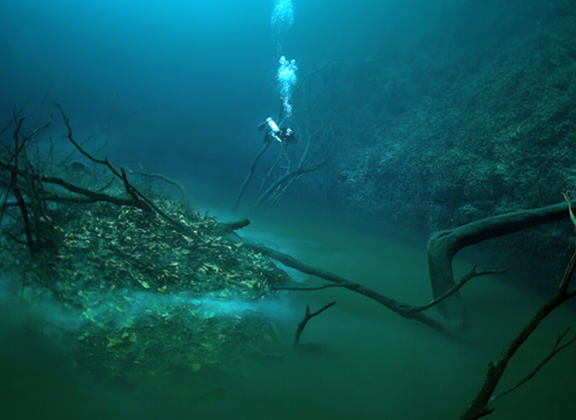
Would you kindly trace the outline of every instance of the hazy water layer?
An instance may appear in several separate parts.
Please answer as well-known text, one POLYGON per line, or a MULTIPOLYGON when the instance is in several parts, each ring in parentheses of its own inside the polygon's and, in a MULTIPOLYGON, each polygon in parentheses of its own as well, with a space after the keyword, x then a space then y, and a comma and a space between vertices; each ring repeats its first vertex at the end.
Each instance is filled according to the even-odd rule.
MULTIPOLYGON (((277 325, 285 345, 282 358, 248 358, 239 362, 232 372, 201 371, 152 378, 147 383, 123 385, 80 374, 59 361, 61 353, 72 349, 53 348, 41 328, 47 309, 24 311, 18 303, 5 302, 0 309, 0 410, 2 419, 98 419, 102 418, 181 419, 442 419, 457 418, 471 400, 483 377, 489 360, 496 359, 502 349, 543 301, 545 297, 509 286, 498 278, 480 278, 469 284, 463 292, 468 310, 468 344, 455 342, 416 322, 403 319, 375 302, 346 290, 332 289, 314 292, 290 292, 279 301, 278 314, 274 316, 274 308, 265 309, 277 325), (296 352, 291 347, 291 340, 307 304, 313 311, 332 301, 337 301, 336 305, 310 322, 302 336, 302 341, 322 343, 322 352, 296 352)), ((255 222, 243 234, 274 246, 312 265, 318 266, 363 284, 391 297, 414 304, 426 303, 430 298, 424 242, 418 247, 402 241, 362 234, 322 218, 299 218, 281 217, 281 222, 255 222)), ((547 365, 533 380, 497 404, 492 419, 570 419, 576 407, 572 397, 576 375, 575 348, 568 348, 547 365)), ((502 385, 512 384, 535 366, 550 350, 557 336, 575 320, 573 310, 562 308, 550 318, 526 345, 511 365, 502 385)), ((294 280, 308 282, 308 277, 294 273, 294 280)), ((469 269, 470 263, 458 262, 460 271, 469 269)))

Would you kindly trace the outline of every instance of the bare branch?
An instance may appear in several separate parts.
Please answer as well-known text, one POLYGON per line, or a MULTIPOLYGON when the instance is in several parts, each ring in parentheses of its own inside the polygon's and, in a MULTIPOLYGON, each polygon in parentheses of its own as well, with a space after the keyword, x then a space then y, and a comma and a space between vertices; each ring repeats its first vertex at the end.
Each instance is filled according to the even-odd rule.
POLYGON ((568 300, 574 297, 576 293, 570 292, 568 294, 563 286, 568 284, 576 269, 576 249, 572 256, 565 273, 555 294, 547 301, 543 304, 522 330, 508 345, 502 353, 498 361, 494 365, 491 361, 488 367, 488 371, 484 381, 476 396, 465 413, 461 416, 459 420, 475 420, 491 413, 494 409, 489 406, 493 393, 503 374, 509 362, 521 345, 527 340, 542 321, 555 309, 568 300))
POLYGON ((242 185, 237 195, 233 209, 232 213, 236 213, 239 207, 242 198, 248 185, 253 177, 257 164, 259 160, 270 145, 270 142, 264 142, 260 151, 255 157, 251 163, 249 168, 249 172, 242 185))
POLYGON ((429 303, 420 307, 416 307, 410 311, 413 313, 417 313, 423 311, 432 307, 440 303, 445 299, 451 296, 464 286, 467 282, 476 277, 488 275, 499 274, 504 273, 507 271, 502 269, 498 270, 491 270, 477 271, 475 265, 468 274, 464 275, 458 284, 437 298, 433 300, 429 303))
POLYGON ((567 342, 561 345, 560 344, 571 328, 567 328, 563 333, 559 335, 552 349, 548 355, 528 374, 518 382, 518 383, 502 392, 490 398, 487 404, 490 404, 513 391, 535 376, 537 372, 557 354, 564 349, 576 341, 576 336, 575 336, 567 342))
POLYGON ((170 178, 162 174, 154 173, 150 173, 139 171, 129 171, 132 173, 143 176, 147 177, 158 178, 177 187, 180 191, 182 195, 185 208, 188 212, 192 212, 189 199, 185 187, 178 181, 170 178))
POLYGON ((306 305, 306 310, 304 318, 298 326, 295 336, 294 345, 298 345, 300 341, 300 336, 309 320, 314 317, 318 315, 332 306, 337 303, 335 301, 326 305, 317 311, 313 313, 310 312, 310 307, 306 305))
POLYGON ((357 293, 361 294, 381 304, 404 318, 411 319, 421 322, 430 327, 451 337, 458 338, 451 330, 436 320, 422 313, 411 314, 410 310, 412 306, 402 303, 357 283, 352 282, 342 277, 327 271, 307 265, 286 254, 268 247, 245 240, 242 241, 244 245, 251 248, 255 252, 260 253, 280 262, 285 265, 296 269, 301 272, 319 277, 339 285, 357 293))
MULTIPOLYGON (((93 191, 85 188, 79 187, 60 178, 42 175, 38 177, 39 181, 52 184, 58 185, 66 189, 71 192, 87 197, 90 201, 88 202, 96 202, 103 201, 118 205, 130 205, 134 203, 131 199, 116 197, 111 195, 93 191)), ((73 201, 73 198, 61 197, 55 195, 46 197, 52 201, 73 201)))
MULTIPOLYGON (((447 230, 434 232, 430 235, 427 248, 430 277, 434 298, 437 299, 455 286, 452 264, 452 259, 461 249, 481 242, 487 239, 506 235, 546 223, 563 219, 568 217, 568 205, 563 202, 555 205, 533 209, 507 213, 482 219, 459 227, 447 230)), ((464 306, 460 296, 457 291, 449 299, 445 299, 437 306, 445 321, 457 328, 464 325, 464 306)))
POLYGON ((111 165, 107 159, 100 159, 96 158, 82 148, 79 143, 74 140, 70 123, 68 118, 60 104, 56 102, 54 102, 55 105, 59 110, 63 118, 63 120, 69 132, 65 135, 81 154, 88 158, 90 161, 107 166, 112 173, 118 178, 123 179, 122 175, 111 165))

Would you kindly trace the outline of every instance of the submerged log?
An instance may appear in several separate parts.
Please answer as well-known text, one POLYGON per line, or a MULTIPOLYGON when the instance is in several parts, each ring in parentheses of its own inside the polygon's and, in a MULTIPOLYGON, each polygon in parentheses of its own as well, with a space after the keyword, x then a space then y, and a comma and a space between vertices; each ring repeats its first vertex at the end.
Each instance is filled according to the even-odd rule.
MULTIPOLYGON (((429 270, 432 289, 434 298, 436 299, 455 287, 452 263, 453 258, 461 249, 481 242, 485 240, 502 236, 520 231, 546 223, 560 220, 569 217, 568 206, 566 202, 553 205, 529 210, 525 210, 489 217, 452 229, 434 232, 430 236, 427 248, 429 270)), ((457 292, 437 305, 440 313, 446 324, 453 328, 458 329, 463 327, 465 320, 464 306, 461 295, 457 292)))

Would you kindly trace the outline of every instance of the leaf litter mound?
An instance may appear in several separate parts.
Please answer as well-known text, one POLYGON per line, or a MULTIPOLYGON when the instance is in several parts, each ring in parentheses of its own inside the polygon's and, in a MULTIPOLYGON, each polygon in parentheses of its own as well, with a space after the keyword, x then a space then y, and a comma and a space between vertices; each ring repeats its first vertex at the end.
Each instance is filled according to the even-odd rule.
POLYGON ((238 357, 248 354, 264 356, 277 354, 279 342, 275 327, 258 313, 258 303, 274 297, 274 286, 286 279, 286 274, 267 258, 248 249, 230 233, 222 232, 216 220, 193 211, 185 211, 175 200, 158 200, 157 206, 186 229, 180 229, 155 212, 148 212, 136 207, 100 203, 59 206, 43 234, 50 239, 50 246, 31 257, 26 247, 2 242, 3 268, 22 279, 22 287, 34 296, 48 296, 81 318, 80 329, 57 325, 43 331, 74 349, 70 355, 73 364, 112 377, 130 378, 134 375, 189 371, 193 372, 208 368, 228 368, 238 357))

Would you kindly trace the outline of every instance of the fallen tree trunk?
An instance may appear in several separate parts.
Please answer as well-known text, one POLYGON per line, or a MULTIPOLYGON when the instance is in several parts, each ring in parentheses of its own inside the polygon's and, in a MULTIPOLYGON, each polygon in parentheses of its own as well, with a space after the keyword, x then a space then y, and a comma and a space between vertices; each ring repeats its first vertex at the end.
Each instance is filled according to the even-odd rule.
POLYGON ((397 301, 359 284, 355 283, 337 275, 321 269, 307 265, 301 262, 289 255, 262 245, 245 240, 242 243, 256 252, 267 256, 301 272, 319 277, 358 293, 368 297, 376 301, 405 318, 416 320, 425 324, 440 332, 453 336, 452 332, 442 323, 417 310, 420 308, 401 302, 397 301))
MULTIPOLYGON (((434 232, 430 236, 427 247, 428 261, 431 284, 434 298, 436 299, 455 287, 452 263, 453 258, 457 252, 464 248, 481 242, 485 240, 502 236, 546 223, 561 220, 569 216, 568 205, 565 201, 554 205, 528 210, 519 211, 486 218, 452 229, 434 232)), ((446 324, 452 328, 459 329, 463 327, 465 318, 464 311, 464 306, 461 296, 458 292, 437 304, 440 313, 446 324)))

